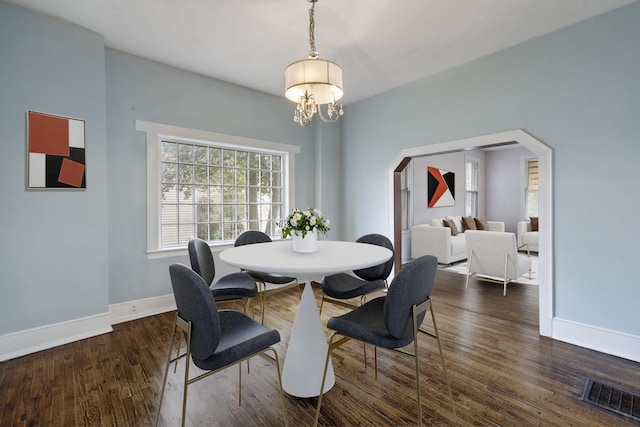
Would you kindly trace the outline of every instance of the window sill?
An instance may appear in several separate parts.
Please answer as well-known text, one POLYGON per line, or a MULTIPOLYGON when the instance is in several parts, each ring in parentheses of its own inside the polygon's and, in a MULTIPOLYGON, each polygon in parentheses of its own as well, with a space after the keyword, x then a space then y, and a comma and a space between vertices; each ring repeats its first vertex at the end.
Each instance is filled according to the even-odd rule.
MULTIPOLYGON (((176 247, 156 249, 149 249, 146 251, 148 259, 162 259, 167 258, 184 256, 188 256, 188 250, 186 245, 176 247)), ((223 243, 214 244, 208 243, 213 253, 220 252, 226 249, 233 247, 233 242, 227 242, 223 243)))
MULTIPOLYGON (((148 259, 160 259, 185 256, 188 256, 188 250, 186 245, 184 246, 178 246, 169 248, 149 249, 146 251, 148 259)), ((234 242, 214 243, 209 242, 209 246, 213 253, 221 252, 224 250, 234 247, 234 242)), ((274 237, 272 241, 278 241, 283 239, 274 237)))

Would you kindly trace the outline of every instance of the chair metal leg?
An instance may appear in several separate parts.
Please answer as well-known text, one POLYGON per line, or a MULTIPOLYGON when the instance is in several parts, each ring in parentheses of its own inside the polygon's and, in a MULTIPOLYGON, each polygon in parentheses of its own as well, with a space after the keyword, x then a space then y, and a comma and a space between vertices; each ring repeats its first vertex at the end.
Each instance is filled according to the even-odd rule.
POLYGON ((421 397, 420 376, 418 348, 418 340, 417 307, 413 305, 413 331, 414 353, 415 368, 416 390, 417 394, 418 416, 418 423, 419 427, 422 427, 422 420, 421 397))
POLYGON ((183 404, 182 411, 181 426, 184 427, 185 425, 186 419, 187 397, 189 381, 189 372, 191 356, 190 354, 191 350, 191 323, 184 322, 181 318, 177 317, 177 323, 179 324, 181 321, 185 325, 180 327, 186 327, 187 335, 187 348, 186 357, 184 382, 183 395, 183 404))
POLYGON ((432 320, 434 327, 435 336, 438 344, 439 351, 441 358, 444 373, 448 391, 454 416, 457 416, 454 401, 449 378, 447 370, 443 351, 440 337, 438 331, 434 313, 432 303, 430 303, 430 309, 432 320))
POLYGON ((473 251, 472 249, 469 253, 468 258, 468 267, 467 265, 468 270, 465 284, 465 288, 468 288, 469 278, 472 276, 471 269, 473 255, 473 251))
POLYGON ((316 412, 314 420, 314 427, 317 427, 319 419, 324 387, 325 385, 326 375, 328 370, 328 366, 332 349, 333 343, 334 338, 339 334, 335 332, 331 337, 329 341, 326 359, 324 368, 318 400, 316 412))
MULTIPOLYGON (((180 353, 181 347, 182 339, 180 336, 178 339, 178 347, 176 353, 175 363, 174 366, 174 371, 173 369, 174 375, 177 371, 178 357, 180 353)), ((174 331, 175 333, 175 328, 176 326, 174 323, 174 331)))
POLYGON ((275 363, 277 370, 279 384, 281 397, 281 401, 283 413, 285 427, 289 426, 288 425, 288 421, 286 413, 285 402, 284 391, 282 386, 281 371, 279 361, 278 352, 273 348, 271 347, 265 350, 265 358, 268 350, 272 351, 274 355, 275 363))
MULTIPOLYGON (((242 402, 242 362, 238 363, 239 372, 238 391, 239 394, 238 399, 238 406, 241 406, 242 402)), ((249 360, 247 358, 247 364, 249 364, 249 360)))
MULTIPOLYGON (((508 280, 508 268, 509 262, 508 264, 509 259, 509 255, 507 254, 505 254, 505 265, 503 291, 503 296, 506 296, 506 292, 508 280)), ((518 261, 516 260, 515 260, 516 262, 518 261)))
MULTIPOLYGON (((166 387, 168 373, 170 364, 172 359, 171 356, 175 341, 177 333, 177 328, 176 321, 174 321, 173 335, 169 348, 166 365, 165 367, 163 383, 160 396, 160 400, 157 414, 154 426, 158 426, 161 410, 164 395, 166 387)), ((177 364, 177 357, 176 359, 176 366, 177 364)))

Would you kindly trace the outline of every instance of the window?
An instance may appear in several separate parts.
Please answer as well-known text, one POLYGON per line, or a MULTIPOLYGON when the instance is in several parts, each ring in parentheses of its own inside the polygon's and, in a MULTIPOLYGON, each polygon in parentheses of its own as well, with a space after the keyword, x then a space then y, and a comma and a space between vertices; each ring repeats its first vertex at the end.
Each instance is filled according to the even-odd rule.
POLYGON ((465 161, 465 216, 469 216, 478 217, 478 160, 467 158, 465 161))
POLYGON ((402 171, 400 177, 401 182, 400 185, 401 220, 401 225, 403 232, 409 229, 412 223, 413 207, 413 201, 411 195, 413 184, 413 162, 409 162, 406 167, 402 171))
POLYGON ((147 251, 150 257, 172 256, 184 252, 188 241, 195 236, 215 244, 231 244, 245 230, 260 230, 273 237, 279 236, 278 222, 284 217, 290 204, 290 193, 293 194, 293 156, 299 152, 299 147, 276 143, 138 121, 136 128, 147 132, 147 236, 147 251))
POLYGON ((525 159, 525 175, 526 173, 525 182, 525 218, 534 217, 538 217, 538 194, 539 184, 538 159, 525 159))
POLYGON ((161 172, 160 237, 160 246, 164 247, 187 243, 191 238, 196 237, 209 241, 233 241, 242 232, 250 229, 262 231, 272 236, 276 234, 277 223, 283 218, 283 155, 247 151, 202 144, 162 139, 161 144, 160 167, 161 172))

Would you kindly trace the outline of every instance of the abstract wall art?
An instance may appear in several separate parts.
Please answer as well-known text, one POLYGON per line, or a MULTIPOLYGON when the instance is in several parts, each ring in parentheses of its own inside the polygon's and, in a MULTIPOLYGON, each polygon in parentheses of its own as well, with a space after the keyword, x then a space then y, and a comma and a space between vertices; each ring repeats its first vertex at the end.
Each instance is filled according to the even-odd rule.
POLYGON ((448 206, 455 206, 455 173, 428 166, 427 169, 427 193, 428 191, 427 198, 428 208, 448 206))
POLYGON ((85 136, 85 124, 84 120, 70 118, 32 111, 28 111, 27 118, 27 134, 28 156, 27 189, 86 189, 85 136))

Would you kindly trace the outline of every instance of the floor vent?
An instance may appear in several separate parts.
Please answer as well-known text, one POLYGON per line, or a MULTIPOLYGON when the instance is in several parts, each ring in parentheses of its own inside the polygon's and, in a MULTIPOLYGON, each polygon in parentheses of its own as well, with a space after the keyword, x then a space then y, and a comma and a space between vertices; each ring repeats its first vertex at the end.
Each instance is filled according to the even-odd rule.
POLYGON ((636 394, 589 379, 588 379, 582 396, 582 400, 624 416, 640 421, 640 395, 636 394))

